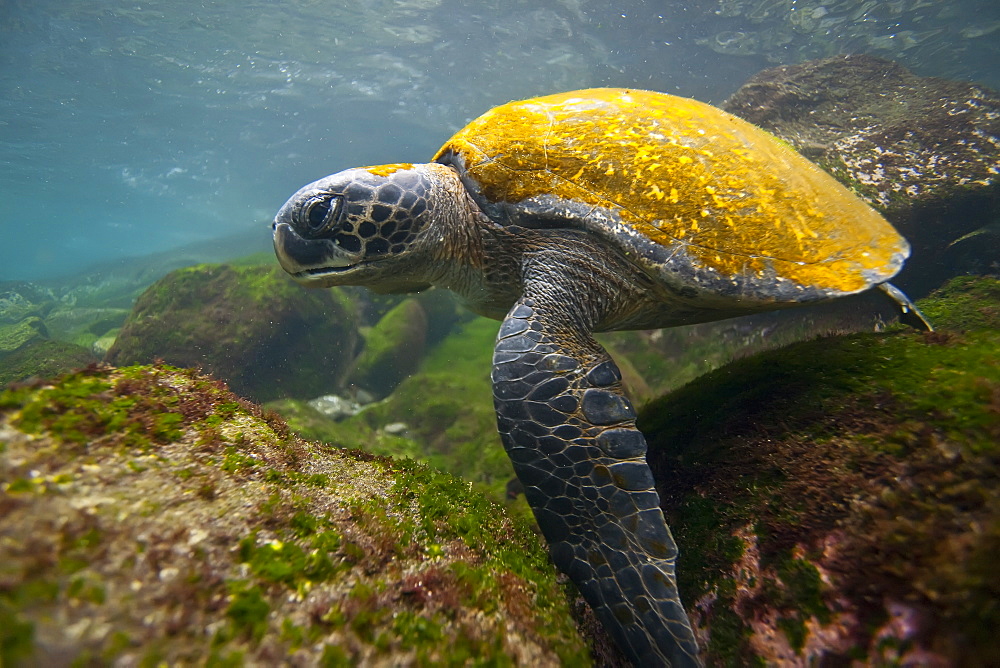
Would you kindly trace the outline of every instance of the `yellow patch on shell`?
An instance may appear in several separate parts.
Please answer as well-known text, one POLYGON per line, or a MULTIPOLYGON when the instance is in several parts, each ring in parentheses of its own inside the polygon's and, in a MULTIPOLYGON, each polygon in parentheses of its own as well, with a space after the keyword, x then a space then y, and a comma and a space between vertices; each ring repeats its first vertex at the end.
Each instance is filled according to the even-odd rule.
POLYGON ((412 163, 394 163, 383 165, 371 166, 363 168, 366 171, 374 175, 382 177, 388 176, 398 171, 413 169, 412 163))
POLYGON ((435 159, 450 151, 463 157, 468 173, 488 200, 516 203, 534 196, 551 195, 613 210, 632 231, 666 247, 681 246, 696 265, 725 277, 774 275, 805 286, 851 294, 894 275, 908 246, 887 221, 826 173, 770 134, 732 115, 698 101, 647 91, 616 89, 588 89, 505 104, 484 114, 448 140, 435 159))

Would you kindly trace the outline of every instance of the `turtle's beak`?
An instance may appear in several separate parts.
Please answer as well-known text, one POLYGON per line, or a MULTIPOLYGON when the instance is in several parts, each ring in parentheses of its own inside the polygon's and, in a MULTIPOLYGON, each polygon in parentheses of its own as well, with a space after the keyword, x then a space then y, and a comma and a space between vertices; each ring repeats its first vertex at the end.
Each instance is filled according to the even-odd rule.
POLYGON ((347 252, 333 240, 328 238, 306 239, 299 235, 290 223, 282 221, 280 214, 273 226, 273 242, 276 255, 281 267, 301 283, 311 283, 325 276, 336 273, 355 265, 362 259, 360 254, 347 252))

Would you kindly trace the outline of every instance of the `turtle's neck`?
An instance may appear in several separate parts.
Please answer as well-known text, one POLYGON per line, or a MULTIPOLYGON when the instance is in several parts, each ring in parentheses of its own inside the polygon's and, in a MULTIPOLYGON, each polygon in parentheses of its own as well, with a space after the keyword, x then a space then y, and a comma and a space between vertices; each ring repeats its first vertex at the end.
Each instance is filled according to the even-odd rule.
POLYGON ((429 255, 427 262, 427 281, 438 287, 453 291, 471 311, 496 319, 502 319, 521 291, 521 279, 519 266, 509 233, 488 218, 473 201, 452 168, 442 165, 432 164, 435 172, 434 213, 434 223, 426 230, 429 255))

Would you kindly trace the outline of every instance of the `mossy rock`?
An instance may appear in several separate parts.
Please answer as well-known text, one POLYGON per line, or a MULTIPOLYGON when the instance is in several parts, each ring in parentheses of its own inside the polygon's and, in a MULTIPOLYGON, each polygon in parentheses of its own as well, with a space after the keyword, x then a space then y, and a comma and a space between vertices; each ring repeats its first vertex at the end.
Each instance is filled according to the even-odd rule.
POLYGON ((0 360, 0 388, 9 383, 32 378, 47 378, 87 366, 99 360, 87 348, 59 341, 47 340, 40 340, 23 347, 0 360))
POLYGON ((993 279, 974 276, 962 276, 954 279, 922 301, 921 308, 927 318, 937 327, 942 330, 963 332, 981 330, 1000 330, 1000 281, 993 279))
POLYGON ((0 325, 0 359, 26 346, 49 338, 47 330, 42 319, 36 316, 30 316, 15 324, 7 325, 0 325))
POLYGON ((14 325, 30 316, 44 317, 56 302, 56 298, 52 291, 33 283, 21 281, 0 281, 0 325, 14 325))
POLYGON ((116 328, 106 332, 98 338, 91 344, 90 348, 93 353, 103 359, 116 341, 117 337, 120 332, 120 328, 116 328))
POLYGON ((312 397, 333 391, 339 387, 354 354, 358 338, 354 305, 338 290, 304 291, 278 268, 249 265, 199 265, 170 273, 141 294, 105 360, 118 365, 151 362, 158 359, 180 366, 198 366, 229 383, 235 391, 261 401, 287 397, 312 397))
POLYGON ((263 404, 264 409, 278 413, 295 433, 309 440, 320 441, 337 445, 338 438, 342 432, 337 429, 338 422, 328 417, 304 400, 296 399, 281 399, 263 404))
POLYGON ((50 312, 45 318, 45 324, 52 338, 76 343, 80 345, 90 345, 111 330, 121 327, 129 313, 129 309, 123 308, 76 307, 59 305, 50 312))
POLYGON ((427 346, 434 346, 448 335, 456 324, 473 319, 473 314, 459 305, 455 296, 451 291, 441 288, 431 288, 415 294, 406 294, 378 293, 360 286, 345 286, 345 291, 361 304, 365 323, 370 324, 377 323, 384 315, 404 301, 414 299, 419 302, 427 316, 427 346))
POLYGON ((530 511, 522 498, 508 500, 507 487, 515 474, 498 436, 489 375, 493 347, 499 322, 478 317, 459 326, 428 355, 419 369, 404 380, 388 398, 369 406, 353 417, 335 423, 301 401, 269 402, 268 407, 280 413, 298 434, 342 447, 363 449, 379 455, 406 456, 469 480, 495 500, 508 502, 508 509, 519 516, 530 518, 530 511), (395 423, 405 423, 406 429, 403 434, 391 433, 384 428, 395 423))
POLYGON ((1000 627, 1000 576, 994 566, 1000 539, 1000 280, 963 276, 920 303, 939 329, 931 334, 898 328, 884 334, 860 334, 805 342, 732 363, 651 404, 639 415, 664 507, 679 546, 678 575, 681 593, 706 642, 706 661, 713 665, 838 664, 899 665, 929 661, 937 665, 995 665, 1000 662, 994 631, 1000 627))
POLYGON ((586 665, 590 658, 569 610, 568 598, 537 534, 458 479, 410 462, 339 450, 295 438, 276 414, 265 414, 206 376, 161 365, 94 369, 0 394, 0 663, 5 666, 54 665, 265 665, 287 662, 298 665, 586 665))
POLYGON ((422 361, 426 346, 428 322, 423 306, 416 298, 409 298, 392 308, 364 335, 365 345, 348 378, 349 383, 363 388, 379 398, 387 396, 405 378, 418 368, 422 361))

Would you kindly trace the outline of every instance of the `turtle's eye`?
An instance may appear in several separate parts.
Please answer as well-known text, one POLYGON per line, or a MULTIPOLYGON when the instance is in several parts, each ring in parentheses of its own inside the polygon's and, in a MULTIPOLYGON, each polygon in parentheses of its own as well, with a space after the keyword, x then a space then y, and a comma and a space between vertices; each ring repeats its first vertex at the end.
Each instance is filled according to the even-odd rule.
POLYGON ((306 202, 302 209, 301 220, 304 233, 313 238, 325 235, 336 229, 339 225, 344 209, 343 196, 324 194, 312 198, 306 202))

